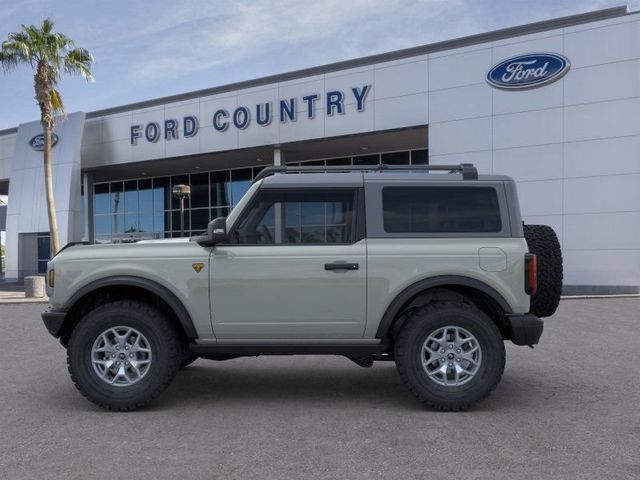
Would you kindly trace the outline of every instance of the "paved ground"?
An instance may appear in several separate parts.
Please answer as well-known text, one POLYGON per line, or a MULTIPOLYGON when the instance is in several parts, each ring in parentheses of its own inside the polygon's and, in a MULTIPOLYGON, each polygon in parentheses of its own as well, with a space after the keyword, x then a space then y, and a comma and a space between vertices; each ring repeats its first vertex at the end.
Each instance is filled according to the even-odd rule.
POLYGON ((638 479, 640 470, 640 299, 564 300, 558 314, 548 321, 542 344, 534 350, 509 346, 504 380, 490 398, 470 413, 439 413, 422 409, 402 386, 392 364, 380 364, 365 370, 340 357, 304 357, 241 359, 224 362, 199 361, 181 373, 166 393, 147 410, 126 414, 105 413, 84 400, 70 382, 65 368, 65 352, 46 332, 38 317, 43 305, 0 305, 0 479, 71 479, 114 478, 159 479, 345 479, 392 478, 591 479, 638 479))
POLYGON ((48 297, 40 298, 25 298, 24 283, 22 282, 7 282, 0 276, 0 304, 29 303, 48 303, 48 297))

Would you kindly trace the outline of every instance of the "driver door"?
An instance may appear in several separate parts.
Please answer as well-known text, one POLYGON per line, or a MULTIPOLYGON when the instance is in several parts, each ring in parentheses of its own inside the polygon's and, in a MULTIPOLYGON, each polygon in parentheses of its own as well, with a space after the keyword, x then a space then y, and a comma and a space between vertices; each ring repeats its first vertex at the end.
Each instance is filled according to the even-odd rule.
POLYGON ((366 313, 366 241, 364 237, 363 192, 358 188, 298 190, 288 189, 261 189, 229 233, 231 243, 218 245, 212 249, 211 276, 211 299, 214 334, 220 339, 340 339, 361 338, 364 332, 366 313))

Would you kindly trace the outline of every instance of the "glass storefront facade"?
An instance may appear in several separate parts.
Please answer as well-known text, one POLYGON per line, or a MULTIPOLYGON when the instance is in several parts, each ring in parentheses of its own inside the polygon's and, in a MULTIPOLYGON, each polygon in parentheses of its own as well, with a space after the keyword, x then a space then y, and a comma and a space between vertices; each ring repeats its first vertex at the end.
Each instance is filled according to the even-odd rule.
MULTIPOLYGON (((169 176, 102 182, 93 184, 93 219, 95 243, 114 243, 131 242, 143 239, 180 237, 180 218, 179 201, 170 194, 173 186, 180 184, 191 186, 191 196, 185 202, 185 236, 196 235, 206 230, 208 222, 218 217, 227 215, 232 207, 239 201, 249 188, 253 179, 265 165, 254 167, 190 173, 169 176)), ((287 165, 375 165, 381 163, 398 165, 427 164, 428 160, 427 149, 395 152, 381 153, 291 163, 287 165)))
POLYGON ((37 255, 38 273, 42 274, 46 273, 47 267, 47 263, 51 258, 51 241, 49 232, 39 232, 36 234, 37 242, 37 255))
POLYGON ((185 236, 195 235, 205 230, 209 221, 220 216, 226 216, 233 205, 239 201, 250 186, 253 178, 264 167, 255 167, 220 171, 202 172, 170 176, 107 182, 94 184, 93 211, 95 243, 130 242, 142 239, 180 237, 180 202, 170 194, 173 186, 180 184, 191 185, 191 197, 185 200, 185 236))
POLYGON ((287 165, 296 166, 329 166, 352 165, 356 166, 377 165, 382 163, 390 165, 424 165, 428 164, 428 149, 421 149, 419 150, 410 150, 368 154, 348 157, 333 158, 314 160, 308 160, 292 163, 287 162, 287 165))

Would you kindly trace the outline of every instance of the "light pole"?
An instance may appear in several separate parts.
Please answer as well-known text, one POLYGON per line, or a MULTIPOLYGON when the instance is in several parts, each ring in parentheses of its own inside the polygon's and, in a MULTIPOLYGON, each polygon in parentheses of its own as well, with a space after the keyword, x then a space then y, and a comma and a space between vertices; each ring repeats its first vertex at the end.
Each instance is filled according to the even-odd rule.
POLYGON ((173 196, 180 200, 180 227, 181 237, 184 237, 184 203, 185 199, 189 198, 191 191, 190 186, 182 184, 173 186, 172 190, 173 196))

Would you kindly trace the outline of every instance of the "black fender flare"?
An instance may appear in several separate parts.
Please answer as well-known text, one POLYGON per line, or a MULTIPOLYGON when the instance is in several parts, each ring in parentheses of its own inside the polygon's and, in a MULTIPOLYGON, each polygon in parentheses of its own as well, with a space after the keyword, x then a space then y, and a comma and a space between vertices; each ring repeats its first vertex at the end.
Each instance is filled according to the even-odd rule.
POLYGON ((185 334, 189 338, 197 338, 197 333, 190 315, 183 304, 174 293, 164 286, 152 280, 141 277, 122 275, 101 278, 82 287, 71 296, 69 300, 65 303, 64 309, 68 311, 83 297, 92 292, 105 287, 114 286, 128 286, 141 288, 160 297, 174 312, 185 334))
POLYGON ((421 280, 407 287, 399 293, 389 305, 386 310, 379 324, 376 334, 376 338, 386 339, 394 321, 404 305, 412 298, 416 295, 426 290, 437 287, 456 286, 468 287, 479 291, 487 295, 495 301, 506 314, 512 313, 510 306, 503 296, 492 287, 479 280, 469 277, 453 275, 446 275, 442 276, 436 276, 421 280))

